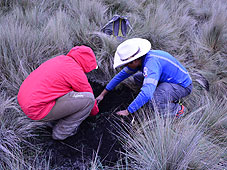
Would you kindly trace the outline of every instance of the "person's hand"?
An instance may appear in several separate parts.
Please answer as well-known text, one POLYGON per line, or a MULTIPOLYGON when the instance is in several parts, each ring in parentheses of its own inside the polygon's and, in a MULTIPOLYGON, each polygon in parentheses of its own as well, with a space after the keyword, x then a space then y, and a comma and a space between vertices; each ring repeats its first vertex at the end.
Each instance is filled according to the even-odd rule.
POLYGON ((121 110, 123 111, 119 111, 115 114, 122 116, 128 116, 129 114, 128 110, 121 110))
POLYGON ((97 104, 98 104, 103 100, 104 96, 101 94, 96 98, 97 104))
POLYGON ((97 104, 98 104, 102 101, 104 97, 108 92, 105 88, 100 95, 96 98, 97 104))

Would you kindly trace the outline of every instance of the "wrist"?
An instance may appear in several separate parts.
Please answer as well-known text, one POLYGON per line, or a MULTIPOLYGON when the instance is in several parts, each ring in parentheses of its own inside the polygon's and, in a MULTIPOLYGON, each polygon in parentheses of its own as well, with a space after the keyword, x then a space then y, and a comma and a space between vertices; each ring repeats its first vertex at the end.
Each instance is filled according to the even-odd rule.
POLYGON ((129 106, 127 109, 126 109, 129 114, 132 114, 132 112, 130 112, 129 106))
POLYGON ((104 89, 102 93, 100 94, 104 97, 109 91, 106 89, 104 89))

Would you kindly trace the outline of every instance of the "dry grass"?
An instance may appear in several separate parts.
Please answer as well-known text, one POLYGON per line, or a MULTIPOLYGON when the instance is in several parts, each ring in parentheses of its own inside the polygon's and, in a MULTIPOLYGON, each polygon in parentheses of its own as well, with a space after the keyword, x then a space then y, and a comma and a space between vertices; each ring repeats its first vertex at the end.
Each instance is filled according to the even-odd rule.
MULTIPOLYGON (((138 122, 133 124, 134 125, 127 124, 120 131, 120 138, 125 148, 127 157, 129 164, 128 166, 134 169, 164 169, 162 170, 171 169, 210 169, 221 168, 218 164, 224 156, 225 151, 220 146, 216 145, 218 137, 212 139, 207 132, 207 121, 202 121, 206 119, 206 114, 202 115, 199 120, 195 121, 199 116, 193 113, 184 119, 176 120, 168 119, 170 118, 164 119, 160 118, 157 113, 150 112, 146 110, 138 113, 139 117, 138 122), (150 118, 152 114, 155 114, 154 118, 150 118)), ((225 122, 226 117, 219 118, 225 122)), ((221 121, 214 121, 217 123, 221 121)))
MULTIPOLYGON (((41 156, 43 152, 29 144, 29 140, 37 135, 34 131, 35 127, 42 127, 41 123, 37 124, 27 119, 19 108, 16 99, 17 92, 21 84, 31 71, 38 67, 41 63, 57 55, 67 53, 74 45, 89 45, 96 54, 99 70, 90 74, 89 78, 104 85, 119 71, 112 68, 114 52, 120 42, 100 32, 102 26, 115 14, 128 16, 133 28, 126 38, 140 37, 150 39, 153 49, 161 49, 169 52, 183 63, 190 73, 199 72, 210 82, 210 92, 206 91, 193 77, 194 91, 190 96, 183 100, 189 111, 187 115, 181 120, 176 122, 171 120, 165 121, 156 116, 152 119, 147 115, 155 113, 141 110, 140 114, 149 119, 142 119, 130 130, 130 134, 126 131, 122 133, 126 150, 125 157, 116 165, 116 169, 130 169, 130 165, 138 169, 185 169, 190 168, 199 169, 220 168, 217 163, 221 160, 226 149, 226 128, 227 73, 226 51, 227 47, 227 6, 225 0, 190 0, 186 1, 176 0, 131 0, 127 1, 121 0, 87 0, 83 1, 75 0, 61 1, 63 0, 49 1, 39 0, 35 1, 25 0, 19 1, 8 0, 0 2, 0 131, 0 169, 49 169, 49 153, 44 154, 45 159, 41 156), (26 150, 31 151, 32 155, 27 154, 26 150)), ((97 158, 92 165, 93 170, 97 165, 102 170, 97 158)))

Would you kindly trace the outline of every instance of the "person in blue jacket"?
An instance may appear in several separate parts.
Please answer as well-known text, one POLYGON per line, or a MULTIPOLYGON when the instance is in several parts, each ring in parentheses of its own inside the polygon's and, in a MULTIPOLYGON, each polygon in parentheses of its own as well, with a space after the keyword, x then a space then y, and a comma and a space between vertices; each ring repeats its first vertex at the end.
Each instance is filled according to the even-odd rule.
POLYGON ((96 99, 98 103, 102 101, 105 95, 112 90, 121 82, 125 79, 132 75, 133 75, 136 84, 141 86, 141 90, 137 96, 128 107, 126 110, 122 110, 117 112, 118 115, 126 116, 130 114, 135 112, 145 104, 149 102, 153 109, 156 108, 162 114, 169 114, 177 117, 181 116, 184 112, 184 106, 179 104, 179 100, 184 97, 190 94, 192 90, 192 80, 188 72, 184 66, 175 58, 170 54, 164 51, 158 50, 151 50, 151 45, 149 41, 145 39, 139 38, 133 38, 123 41, 117 48, 114 58, 114 69, 123 66, 125 66, 107 85, 105 89, 102 92, 96 99))

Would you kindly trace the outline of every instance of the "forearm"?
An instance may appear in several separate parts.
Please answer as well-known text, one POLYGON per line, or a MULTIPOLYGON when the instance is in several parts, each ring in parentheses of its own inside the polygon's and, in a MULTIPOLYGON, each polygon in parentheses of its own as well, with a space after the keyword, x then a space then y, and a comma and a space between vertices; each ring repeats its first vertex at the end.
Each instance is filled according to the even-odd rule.
POLYGON ((117 85, 125 79, 127 78, 136 72, 138 70, 131 71, 133 70, 130 70, 126 67, 120 71, 117 75, 115 75, 113 79, 107 84, 106 89, 106 90, 110 91, 114 89, 117 85))
POLYGON ((156 87, 157 86, 155 86, 151 84, 147 85, 144 85, 141 89, 140 93, 138 95, 134 100, 128 107, 127 110, 130 112, 128 113, 132 113, 136 111, 149 101, 152 99, 154 91, 156 87))
POLYGON ((104 89, 100 95, 104 97, 109 91, 105 89, 104 89))
POLYGON ((104 97, 108 92, 105 88, 101 93, 96 99, 98 105, 101 101, 102 101, 104 97))
POLYGON ((127 109, 129 113, 133 113, 135 112, 150 100, 145 96, 146 95, 140 93, 132 102, 128 107, 127 109))

